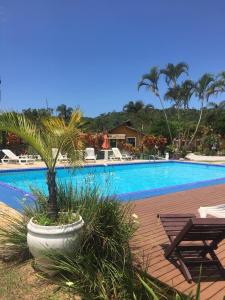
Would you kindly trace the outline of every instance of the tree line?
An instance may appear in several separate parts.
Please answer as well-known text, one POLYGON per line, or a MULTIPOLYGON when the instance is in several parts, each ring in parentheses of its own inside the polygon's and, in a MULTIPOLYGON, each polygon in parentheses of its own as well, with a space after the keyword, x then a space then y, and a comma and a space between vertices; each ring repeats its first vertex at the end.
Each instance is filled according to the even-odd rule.
MULTIPOLYGON (((142 100, 132 100, 123 106, 122 111, 107 112, 93 118, 83 116, 82 130, 88 132, 101 132, 112 128, 129 119, 132 123, 134 128, 141 130, 146 134, 155 135, 161 135, 167 138, 169 144, 174 144, 174 141, 178 142, 176 147, 180 148, 183 145, 186 149, 190 148, 196 138, 201 138, 203 133, 210 132, 225 137, 225 100, 218 103, 210 102, 210 98, 225 93, 225 71, 215 75, 208 73, 203 74, 196 82, 189 77, 189 66, 183 62, 176 64, 168 63, 165 68, 161 68, 154 66, 150 68, 149 72, 143 75, 137 86, 138 90, 145 87, 159 103, 162 108, 157 108, 151 103, 154 98, 150 98, 149 104, 144 104, 142 100), (193 96, 200 102, 200 109, 191 108, 190 105, 193 96)), ((50 108, 33 109, 29 108, 22 111, 29 118, 38 122, 43 118, 54 115, 61 117, 66 123, 70 118, 73 108, 63 104, 54 109, 50 108)))

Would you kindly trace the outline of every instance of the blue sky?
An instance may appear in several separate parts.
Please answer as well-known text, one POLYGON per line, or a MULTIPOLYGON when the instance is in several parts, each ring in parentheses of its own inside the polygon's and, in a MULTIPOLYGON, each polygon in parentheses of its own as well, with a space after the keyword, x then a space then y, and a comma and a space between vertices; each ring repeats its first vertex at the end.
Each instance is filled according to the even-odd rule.
MULTIPOLYGON (((151 66, 156 65, 163 67, 169 62, 176 63, 182 61, 188 62, 190 69, 190 75, 195 81, 205 72, 217 73, 225 69, 225 0, 219 0, 128 0, 19 0, 0 0, 0 68, 2 100, 0 104, 0 108, 7 109, 20 109, 28 107, 44 107, 46 96, 50 107, 54 108, 59 104, 64 103, 72 107, 79 106, 85 115, 92 116, 114 110, 118 111, 130 100, 142 100, 146 103, 158 105, 153 96, 144 90, 137 92, 137 83, 143 73, 147 72, 151 66)), ((222 95, 218 100, 224 100, 222 95)))

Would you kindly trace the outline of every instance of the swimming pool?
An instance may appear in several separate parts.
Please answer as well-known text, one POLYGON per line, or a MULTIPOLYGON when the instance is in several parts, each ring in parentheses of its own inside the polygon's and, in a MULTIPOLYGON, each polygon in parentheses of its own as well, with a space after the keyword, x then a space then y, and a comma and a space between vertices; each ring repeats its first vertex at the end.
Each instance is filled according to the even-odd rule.
MULTIPOLYGON (((169 193, 184 190, 216 184, 225 183, 225 166, 219 165, 200 164, 183 162, 170 161, 168 162, 142 163, 137 163, 110 165, 105 166, 101 165, 83 167, 73 171, 69 168, 57 168, 57 177, 60 182, 71 182, 79 188, 84 184, 88 184, 91 186, 96 186, 104 192, 117 195, 119 199, 123 201, 139 199, 169 193)), ((0 199, 10 205, 16 208, 18 207, 18 199, 22 197, 25 193, 31 193, 31 186, 47 191, 45 180, 46 169, 31 169, 30 170, 0 171, 0 199)))

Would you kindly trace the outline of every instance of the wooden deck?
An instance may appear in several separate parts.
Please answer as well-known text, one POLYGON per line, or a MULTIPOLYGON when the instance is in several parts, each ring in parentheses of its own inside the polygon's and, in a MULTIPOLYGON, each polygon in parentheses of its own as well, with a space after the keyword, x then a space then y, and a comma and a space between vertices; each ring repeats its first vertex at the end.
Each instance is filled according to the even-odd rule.
MULTIPOLYGON (((175 264, 165 259, 163 248, 169 241, 160 222, 157 218, 157 213, 194 213, 198 216, 197 209, 201 206, 210 206, 225 203, 225 185, 220 185, 180 192, 142 200, 134 201, 134 211, 138 216, 140 224, 139 228, 132 243, 133 251, 143 258, 144 256, 144 265, 147 266, 148 273, 152 276, 184 293, 194 292, 197 284, 194 282, 190 284, 186 282, 180 271, 175 265, 175 264)), ((212 299, 221 300, 225 295, 225 278, 220 277, 218 270, 207 268, 207 270, 203 270, 201 281, 201 299, 212 299)), ((225 240, 220 243, 220 245, 216 252, 222 263, 225 269, 225 240)), ((196 283, 198 278, 196 273, 196 283)))

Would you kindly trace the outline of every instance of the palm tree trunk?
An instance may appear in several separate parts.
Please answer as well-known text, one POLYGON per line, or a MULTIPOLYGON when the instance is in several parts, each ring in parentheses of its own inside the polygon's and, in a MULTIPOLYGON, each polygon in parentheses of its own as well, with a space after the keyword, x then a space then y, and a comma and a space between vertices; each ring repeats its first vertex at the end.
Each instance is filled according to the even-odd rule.
POLYGON ((189 143, 188 142, 188 147, 186 148, 189 148, 195 137, 198 131, 201 121, 203 113, 203 105, 204 101, 201 102, 201 107, 200 112, 199 119, 197 124, 193 135, 189 143))
POLYGON ((160 96, 161 95, 157 95, 160 101, 163 111, 167 126, 170 138, 171 143, 172 145, 172 141, 173 141, 171 132, 168 119, 166 111, 164 106, 163 101, 160 96))
POLYGON ((48 213, 49 217, 53 220, 56 220, 58 216, 57 197, 57 191, 56 178, 56 174, 54 170, 48 170, 47 175, 47 182, 49 194, 48 205, 48 213))

